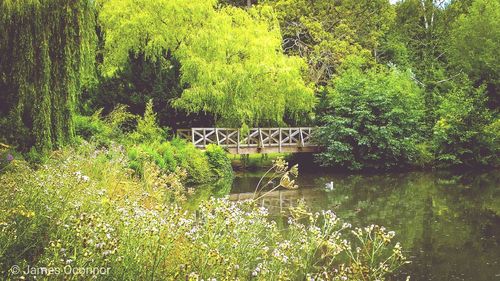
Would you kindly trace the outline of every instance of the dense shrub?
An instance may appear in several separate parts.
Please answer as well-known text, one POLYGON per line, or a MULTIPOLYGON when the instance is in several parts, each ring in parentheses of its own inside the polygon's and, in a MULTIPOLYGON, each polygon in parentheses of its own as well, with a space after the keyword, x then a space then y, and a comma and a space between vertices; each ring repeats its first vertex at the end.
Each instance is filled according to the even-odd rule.
POLYGON ((213 144, 209 144, 206 148, 205 153, 208 159, 210 167, 215 174, 219 177, 231 177, 233 173, 231 161, 227 155, 227 152, 221 147, 213 144))
POLYGON ((130 161, 130 167, 134 169, 139 175, 143 173, 144 162, 153 162, 161 169, 166 172, 172 172, 179 168, 185 169, 188 173, 188 182, 195 183, 201 183, 213 180, 220 176, 218 171, 215 167, 212 169, 204 152, 196 148, 192 144, 180 139, 175 139, 170 142, 154 143, 147 144, 145 143, 134 145, 127 148, 128 154, 130 161))
POLYGON ((205 154, 191 143, 189 143, 185 140, 178 138, 174 138, 171 142, 175 152, 174 156, 179 166, 187 171, 190 176, 198 182, 203 182, 209 180, 212 176, 208 160, 205 154))
POLYGON ((499 164, 498 160, 500 152, 500 132, 499 127, 500 121, 486 106, 486 96, 484 88, 475 89, 470 86, 461 86, 454 89, 448 93, 441 103, 438 112, 439 119, 436 123, 433 129, 433 143, 437 160, 437 164, 441 166, 464 166, 468 167, 481 166, 494 166, 499 164))
POLYGON ((130 134, 130 137, 133 142, 152 143, 160 142, 166 139, 166 135, 164 130, 158 126, 156 114, 153 110, 153 103, 151 99, 146 105, 145 111, 143 117, 138 119, 136 130, 130 134))
POLYGON ((128 134, 133 130, 137 120, 137 116, 129 113, 125 105, 118 105, 111 113, 106 116, 102 116, 102 110, 98 110, 92 116, 82 116, 80 115, 75 117, 75 128, 77 136, 86 140, 96 142, 104 146, 109 144, 112 142, 120 142, 124 143, 128 141, 128 134))
POLYGON ((33 268, 110 268, 101 274, 68 274, 37 275, 40 279, 65 280, 69 277, 80 280, 94 279, 103 280, 206 280, 214 278, 221 280, 301 280, 314 278, 324 280, 381 280, 404 262, 400 246, 391 241, 395 234, 377 226, 358 229, 340 221, 331 211, 310 214, 302 207, 291 215, 286 231, 270 218, 266 209, 258 207, 253 201, 231 202, 226 199, 211 199, 202 201, 196 211, 189 211, 183 207, 188 195, 181 183, 184 175, 181 170, 167 175, 151 163, 145 164, 143 177, 135 177, 129 168, 128 158, 122 146, 113 144, 103 149, 84 142, 79 148, 54 152, 46 164, 35 170, 21 161, 14 160, 0 177, 0 273, 2 279, 30 279, 34 275, 24 276, 8 271, 14 264, 24 270, 29 266, 33 268))
POLYGON ((178 168, 186 169, 188 176, 187 181, 193 183, 202 183, 232 174, 230 162, 224 151, 220 148, 212 147, 205 153, 186 141, 178 138, 166 141, 166 131, 157 125, 156 115, 153 110, 152 101, 148 101, 143 117, 130 114, 125 106, 119 106, 106 117, 101 117, 101 111, 98 111, 91 116, 78 116, 76 126, 78 135, 84 139, 92 141, 107 148, 112 142, 119 142, 124 146, 130 161, 130 167, 138 174, 142 176, 145 162, 153 162, 164 172, 173 172, 178 168))
POLYGON ((410 76, 412 74, 393 68, 387 69, 381 66, 364 71, 357 64, 346 69, 333 82, 334 88, 330 89, 327 97, 328 101, 326 112, 321 119, 321 127, 315 139, 326 149, 317 155, 317 160, 323 166, 340 166, 355 170, 367 168, 379 168, 384 169, 404 166, 415 162, 419 154, 417 146, 421 140, 420 129, 423 105, 420 90, 410 76))
POLYGON ((82 138, 86 140, 90 140, 93 136, 102 136, 109 135, 110 128, 104 122, 100 117, 101 110, 97 110, 93 115, 89 116, 85 116, 79 115, 75 116, 75 122, 76 134, 82 138))

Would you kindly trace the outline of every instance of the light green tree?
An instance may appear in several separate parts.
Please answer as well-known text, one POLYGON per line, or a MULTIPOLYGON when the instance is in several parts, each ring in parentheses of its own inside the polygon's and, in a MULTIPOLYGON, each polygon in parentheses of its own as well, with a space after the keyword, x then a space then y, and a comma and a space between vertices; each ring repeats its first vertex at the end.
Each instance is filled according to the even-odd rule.
POLYGON ((217 123, 227 125, 237 125, 282 124, 285 116, 296 118, 311 110, 315 101, 312 89, 303 81, 302 74, 307 67, 299 57, 288 57, 282 53, 279 27, 271 9, 264 7, 257 8, 247 11, 232 7, 216 9, 214 1, 132 1, 104 0, 102 4, 100 19, 106 35, 105 66, 110 75, 125 62, 129 53, 145 52, 146 56, 158 59, 167 56, 175 56, 181 63, 181 79, 185 89, 180 97, 174 101, 174 105, 189 112, 209 112, 217 118, 217 123))

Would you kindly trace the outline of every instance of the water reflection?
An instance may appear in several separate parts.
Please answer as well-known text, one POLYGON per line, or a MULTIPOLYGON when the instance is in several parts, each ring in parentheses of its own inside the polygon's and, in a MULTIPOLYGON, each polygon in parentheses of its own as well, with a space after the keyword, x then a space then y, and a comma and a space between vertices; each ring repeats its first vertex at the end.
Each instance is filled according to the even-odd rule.
MULTIPOLYGON (((284 212, 287 206, 292 205, 302 197, 312 210, 333 209, 342 218, 356 225, 380 224, 398 232, 398 239, 406 248, 413 263, 405 269, 413 280, 500 280, 500 189, 498 172, 492 172, 479 174, 471 173, 425 173, 420 172, 364 176, 360 175, 332 175, 317 173, 302 174, 299 178, 300 189, 296 191, 282 191, 274 192, 260 202, 276 214, 284 212), (332 190, 324 189, 329 182, 334 186, 332 190)), ((242 199, 251 195, 260 177, 258 173, 239 176, 234 180, 231 198, 235 200, 242 199)))

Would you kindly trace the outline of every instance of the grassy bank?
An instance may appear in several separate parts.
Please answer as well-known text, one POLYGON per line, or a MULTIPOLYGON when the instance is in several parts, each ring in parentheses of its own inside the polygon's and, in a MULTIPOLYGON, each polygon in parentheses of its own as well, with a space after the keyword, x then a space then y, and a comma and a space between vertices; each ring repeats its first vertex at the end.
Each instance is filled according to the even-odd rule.
MULTIPOLYGON (((297 210, 284 231, 269 217, 266 210, 257 206, 252 202, 230 202, 226 199, 211 199, 198 201, 195 212, 186 207, 193 193, 185 188, 182 183, 186 176, 185 170, 179 169, 172 173, 166 173, 153 162, 145 162, 141 175, 130 168, 130 160, 122 145, 111 144, 105 149, 93 143, 83 142, 80 146, 53 152, 43 166, 34 168, 21 160, 11 160, 0 175, 0 197, 0 270, 3 279, 33 278, 32 274, 15 274, 9 269, 15 265, 21 268, 110 268, 105 274, 76 273, 70 277, 79 281, 94 278, 101 280, 142 280, 146 279, 175 280, 253 279, 260 280, 301 280, 307 277, 313 277, 319 280, 344 280, 340 278, 373 280, 380 279, 401 265, 404 261, 399 244, 390 242, 395 234, 377 226, 357 229, 343 222, 330 211, 313 214, 302 208, 297 210)), ((62 280, 69 276, 55 272, 50 275, 38 274, 39 279, 62 280)))

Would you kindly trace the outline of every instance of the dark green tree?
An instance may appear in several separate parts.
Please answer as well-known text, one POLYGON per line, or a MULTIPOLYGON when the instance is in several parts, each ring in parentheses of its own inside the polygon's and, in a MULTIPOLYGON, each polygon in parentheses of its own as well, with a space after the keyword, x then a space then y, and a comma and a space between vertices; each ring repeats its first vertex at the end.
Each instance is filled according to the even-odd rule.
POLYGON ((173 108, 172 101, 180 97, 183 90, 183 85, 180 81, 180 63, 174 58, 167 53, 163 56, 157 59, 147 59, 142 52, 136 55, 130 54, 128 61, 124 63, 124 67, 113 76, 109 77, 98 75, 99 83, 89 91, 85 91, 82 97, 81 107, 84 114, 91 114, 98 109, 103 108, 103 113, 108 114, 117 106, 121 104, 127 105, 130 112, 137 115, 142 115, 145 110, 147 102, 152 99, 154 111, 157 113, 158 122, 160 126, 175 129, 196 126, 200 127, 213 125, 213 117, 207 114, 201 113, 200 114, 194 113, 188 114, 181 109, 173 108))
POLYGON ((333 80, 333 86, 327 95, 328 104, 325 114, 321 119, 322 126, 316 136, 316 140, 326 148, 316 156, 318 161, 323 166, 345 167, 353 170, 368 169, 386 169, 400 167, 417 162, 420 156, 419 143, 422 139, 420 130, 423 111, 422 94, 420 89, 411 78, 411 73, 381 66, 364 70, 359 64, 355 63, 340 72, 339 76, 333 80))
POLYGON ((500 0, 475 0, 466 13, 460 15, 457 20, 453 23, 447 49, 451 66, 457 67, 459 71, 464 71, 469 77, 474 82, 475 86, 485 84, 489 99, 488 103, 491 108, 498 108, 500 104, 500 66, 499 62, 500 54, 500 17, 500 0))
POLYGON ((5 118, 2 124, 2 131, 7 132, 4 137, 24 148, 35 145, 39 151, 47 151, 53 148, 62 146, 70 142, 74 134, 73 116, 75 111, 77 98, 83 85, 91 82, 95 61, 95 24, 94 1, 86 0, 71 1, 65 0, 53 0, 19 1, 0 1, 0 55, 1 59, 0 74, 0 98, 2 106, 0 113, 5 118))
POLYGON ((498 157, 500 154, 500 120, 494 117, 494 113, 486 107, 487 98, 484 87, 475 88, 468 83, 464 83, 464 85, 458 85, 452 90, 446 94, 437 110, 439 119, 436 123, 433 129, 433 141, 436 152, 436 156, 437 164, 444 166, 461 166, 469 168, 479 166, 493 166, 498 165, 498 157))

